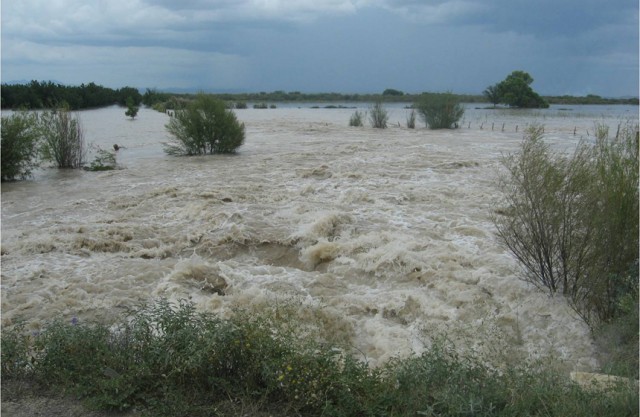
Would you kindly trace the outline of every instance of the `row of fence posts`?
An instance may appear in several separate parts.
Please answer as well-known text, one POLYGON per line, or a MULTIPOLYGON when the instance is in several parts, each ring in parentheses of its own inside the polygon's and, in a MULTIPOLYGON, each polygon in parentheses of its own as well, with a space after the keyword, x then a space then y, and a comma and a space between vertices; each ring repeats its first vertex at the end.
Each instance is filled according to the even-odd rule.
MULTIPOLYGON (((495 122, 491 122, 491 131, 495 131, 496 127, 495 122)), ((504 132, 505 130, 506 123, 502 123, 502 124, 499 131, 504 132)), ((573 130, 573 134, 575 137, 578 133, 578 129, 576 125, 573 130)), ((484 130, 484 123, 483 121, 480 125, 480 130, 484 130)), ((515 125, 515 132, 519 132, 519 125, 515 125)), ((616 138, 618 137, 620 130, 620 125, 618 125, 618 130, 616 134, 616 138)), ((468 122, 467 128, 470 129, 471 127, 471 123, 473 122, 468 122)), ((588 129, 586 131, 587 136, 590 136, 590 133, 588 129)), ((542 133, 544 133, 544 126, 543 129, 542 133)))
MULTIPOLYGON (((579 134, 577 126, 574 126, 573 133, 573 137, 579 134)), ((618 124, 617 131, 615 137, 618 138, 621 128, 621 124, 618 124)), ((491 122, 491 131, 495 131, 496 127, 495 122, 491 122)), ((506 123, 502 123, 500 130, 502 132, 506 131, 505 130, 506 123)), ((480 130, 484 130, 484 121, 480 125, 480 130)), ((519 125, 515 125, 515 132, 519 132, 519 125)), ((587 137, 591 136, 591 134, 587 128, 586 133, 587 137)), ((467 128, 470 129, 472 122, 468 122, 467 128)), ((637 129, 634 135, 639 136, 639 132, 637 129)), ((544 133, 544 126, 542 129, 542 133, 544 133)))
MULTIPOLYGON (((506 123, 502 123, 500 130, 502 132, 506 131, 505 130, 506 123)), ((495 131, 495 122, 491 122, 491 131, 495 131)), ((484 130, 484 123, 483 121, 480 125, 480 130, 484 130)), ((519 125, 515 125, 515 132, 519 132, 519 125)), ((470 129, 471 127, 471 122, 469 122, 467 128, 470 129)), ((574 128, 574 136, 576 133, 576 128, 574 128)), ((544 126, 543 128, 543 134, 544 132, 544 126)))

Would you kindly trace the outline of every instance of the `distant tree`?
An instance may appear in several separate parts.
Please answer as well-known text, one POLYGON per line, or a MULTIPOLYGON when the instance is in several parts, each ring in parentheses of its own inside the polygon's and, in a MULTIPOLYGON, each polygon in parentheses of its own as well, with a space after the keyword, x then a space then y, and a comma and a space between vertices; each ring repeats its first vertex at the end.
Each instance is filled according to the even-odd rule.
POLYGON ((526 108, 546 108, 550 105, 529 86, 534 80, 529 74, 523 71, 514 71, 496 86, 501 102, 513 107, 526 108))
POLYGON ((135 118, 140 108, 136 106, 135 103, 134 99, 132 97, 128 97, 126 101, 127 109, 125 113, 126 117, 131 117, 131 120, 135 118))
POLYGON ((38 143, 39 136, 38 125, 38 119, 36 113, 20 112, 13 113, 10 117, 2 117, 1 142, 0 148, 1 164, 1 177, 2 181, 10 181, 18 179, 23 179, 29 176, 33 168, 37 167, 38 143))
POLYGON ((139 106, 142 102, 143 97, 139 92, 137 88, 131 87, 123 87, 116 91, 117 99, 118 104, 125 106, 128 106, 131 101, 135 106, 139 106))
POLYGON ((458 127, 458 122, 464 113, 464 108, 457 97, 451 92, 438 94, 423 94, 415 106, 419 114, 429 129, 452 129, 458 127))
POLYGON ((492 103, 495 108, 501 101, 501 97, 500 92, 498 86, 498 84, 495 85, 487 87, 488 88, 483 91, 483 95, 487 98, 488 101, 492 103))
POLYGON ((238 121, 233 110, 227 109, 224 102, 210 95, 198 94, 199 95, 182 110, 176 110, 175 115, 166 126, 169 133, 173 136, 174 140, 165 145, 165 152, 171 155, 194 155, 220 153, 232 153, 244 143, 245 131, 244 125, 238 121))
POLYGON ((404 92, 394 89, 385 89, 383 92, 383 96, 400 96, 404 95, 404 92))

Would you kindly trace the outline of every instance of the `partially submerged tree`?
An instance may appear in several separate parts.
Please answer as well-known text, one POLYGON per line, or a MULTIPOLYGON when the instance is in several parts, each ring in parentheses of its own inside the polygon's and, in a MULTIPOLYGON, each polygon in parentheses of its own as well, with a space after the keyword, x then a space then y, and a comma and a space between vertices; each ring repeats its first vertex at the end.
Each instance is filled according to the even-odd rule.
POLYGON ((68 108, 61 108, 43 112, 40 117, 41 132, 44 140, 42 151, 44 159, 50 160, 56 163, 58 168, 81 168, 85 161, 86 151, 84 133, 79 120, 76 116, 72 115, 68 108))
POLYGON ((501 82, 494 86, 488 87, 485 91, 485 96, 490 97, 490 101, 495 104, 500 103, 504 103, 512 107, 525 108, 548 108, 549 104, 530 87, 534 79, 526 72, 518 70, 514 71, 501 82))
POLYGON ((10 181, 18 179, 23 179, 29 176, 33 168, 37 167, 38 146, 40 135, 38 129, 38 119, 36 114, 23 111, 13 113, 10 117, 2 117, 0 156, 1 154, 1 175, 2 181, 10 181))
POLYGON ((449 92, 445 93, 433 94, 423 94, 420 99, 415 105, 419 114, 429 129, 453 129, 458 127, 458 122, 464 113, 464 108, 455 95, 449 92))
POLYGON ((494 108, 501 102, 501 98, 500 93, 498 86, 498 84, 494 85, 486 88, 483 92, 483 94, 487 99, 489 102, 493 104, 494 108))
POLYGON ((171 155, 194 155, 220 153, 232 153, 243 144, 245 136, 244 124, 239 122, 232 110, 227 109, 224 102, 210 95, 198 94, 194 101, 188 104, 184 110, 176 110, 175 115, 166 126, 167 130, 173 137, 173 141, 165 144, 165 152, 171 155))
POLYGON ((127 110, 126 110, 125 114, 127 117, 131 117, 131 120, 135 118, 139 110, 139 108, 135 103, 134 99, 132 97, 128 97, 126 101, 127 110))

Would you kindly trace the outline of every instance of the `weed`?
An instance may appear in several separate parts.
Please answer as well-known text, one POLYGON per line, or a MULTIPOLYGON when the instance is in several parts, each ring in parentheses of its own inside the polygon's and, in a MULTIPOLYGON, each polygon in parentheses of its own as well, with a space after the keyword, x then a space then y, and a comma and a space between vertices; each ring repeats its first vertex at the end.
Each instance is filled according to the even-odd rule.
POLYGON ((169 416, 186 415, 196 416, 215 415, 235 404, 253 404, 253 412, 278 409, 281 415, 330 416, 384 416, 437 415, 444 416, 597 415, 606 416, 637 415, 638 389, 620 385, 606 392, 587 394, 559 373, 535 363, 525 363, 503 369, 493 368, 474 355, 460 355, 445 338, 437 339, 423 355, 403 359, 397 358, 378 368, 373 368, 342 350, 302 337, 296 323, 236 311, 229 320, 197 311, 189 301, 173 304, 162 300, 152 305, 144 305, 132 310, 116 325, 56 321, 36 336, 22 336, 24 328, 16 327, 2 333, 2 377, 9 379, 32 378, 55 389, 78 395, 93 407, 109 410, 145 409, 151 415, 169 416))

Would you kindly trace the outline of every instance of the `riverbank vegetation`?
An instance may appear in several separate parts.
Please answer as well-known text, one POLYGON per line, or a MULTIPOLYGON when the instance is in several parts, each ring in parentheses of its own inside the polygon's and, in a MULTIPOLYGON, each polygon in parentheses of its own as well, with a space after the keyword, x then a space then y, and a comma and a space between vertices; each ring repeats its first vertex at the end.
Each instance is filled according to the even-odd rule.
MULTIPOLYGON (((38 109, 56 107, 66 102, 72 110, 101 107, 116 104, 126 106, 128 97, 132 98, 136 106, 142 104, 162 112, 182 108, 186 99, 192 99, 196 94, 192 93, 180 93, 147 88, 142 95, 137 88, 127 87, 112 89, 91 83, 78 86, 67 86, 49 81, 32 81, 25 84, 2 84, 0 92, 2 109, 38 109)), ((439 94, 434 92, 408 93, 389 88, 380 93, 304 93, 297 91, 286 92, 281 90, 271 92, 241 93, 215 93, 216 97, 228 103, 230 108, 239 103, 245 104, 241 108, 246 108, 246 103, 274 103, 278 102, 301 103, 373 103, 379 101, 413 104, 424 94, 439 94)), ((548 104, 616 104, 639 105, 639 97, 625 98, 607 98, 592 94, 585 96, 541 96, 548 104)), ((493 103, 485 94, 454 94, 459 103, 493 103)))
POLYGON ((285 304, 259 315, 237 310, 228 318, 197 312, 191 303, 172 304, 160 299, 157 303, 132 309, 116 323, 84 323, 74 318, 68 322, 56 321, 40 332, 29 333, 19 326, 2 333, 2 383, 29 380, 35 385, 76 396, 93 408, 118 411, 131 410, 157 416, 179 416, 242 415, 238 410, 250 404, 255 413, 264 412, 274 416, 296 415, 313 416, 398 416, 421 415, 456 416, 464 415, 485 416, 563 416, 574 415, 637 416, 638 393, 636 385, 624 381, 599 389, 582 389, 554 367, 552 362, 528 361, 497 368, 479 353, 460 354, 445 335, 435 336, 430 348, 422 354, 394 360, 375 368, 368 365, 365 358, 344 346, 334 346, 321 341, 300 324, 285 304))
POLYGON ((638 126, 635 122, 619 126, 614 136, 606 125, 596 124, 594 142, 581 141, 572 155, 552 150, 543 137, 543 127, 534 125, 528 128, 520 149, 515 153, 505 156, 502 161, 505 171, 500 181, 504 199, 494 219, 499 239, 518 261, 522 268, 525 280, 554 295, 562 295, 592 329, 602 352, 609 352, 603 361, 605 369, 638 379, 638 307, 639 199, 638 126))
POLYGON ((526 280, 548 291, 552 295, 556 293, 564 295, 579 315, 592 327, 612 320, 631 311, 638 302, 639 204, 638 125, 633 123, 623 124, 613 136, 606 125, 596 125, 595 142, 582 141, 571 156, 552 150, 543 138, 543 127, 539 125, 529 126, 519 152, 504 157, 502 161, 506 171, 500 182, 505 206, 495 220, 499 238, 522 265, 526 280))

